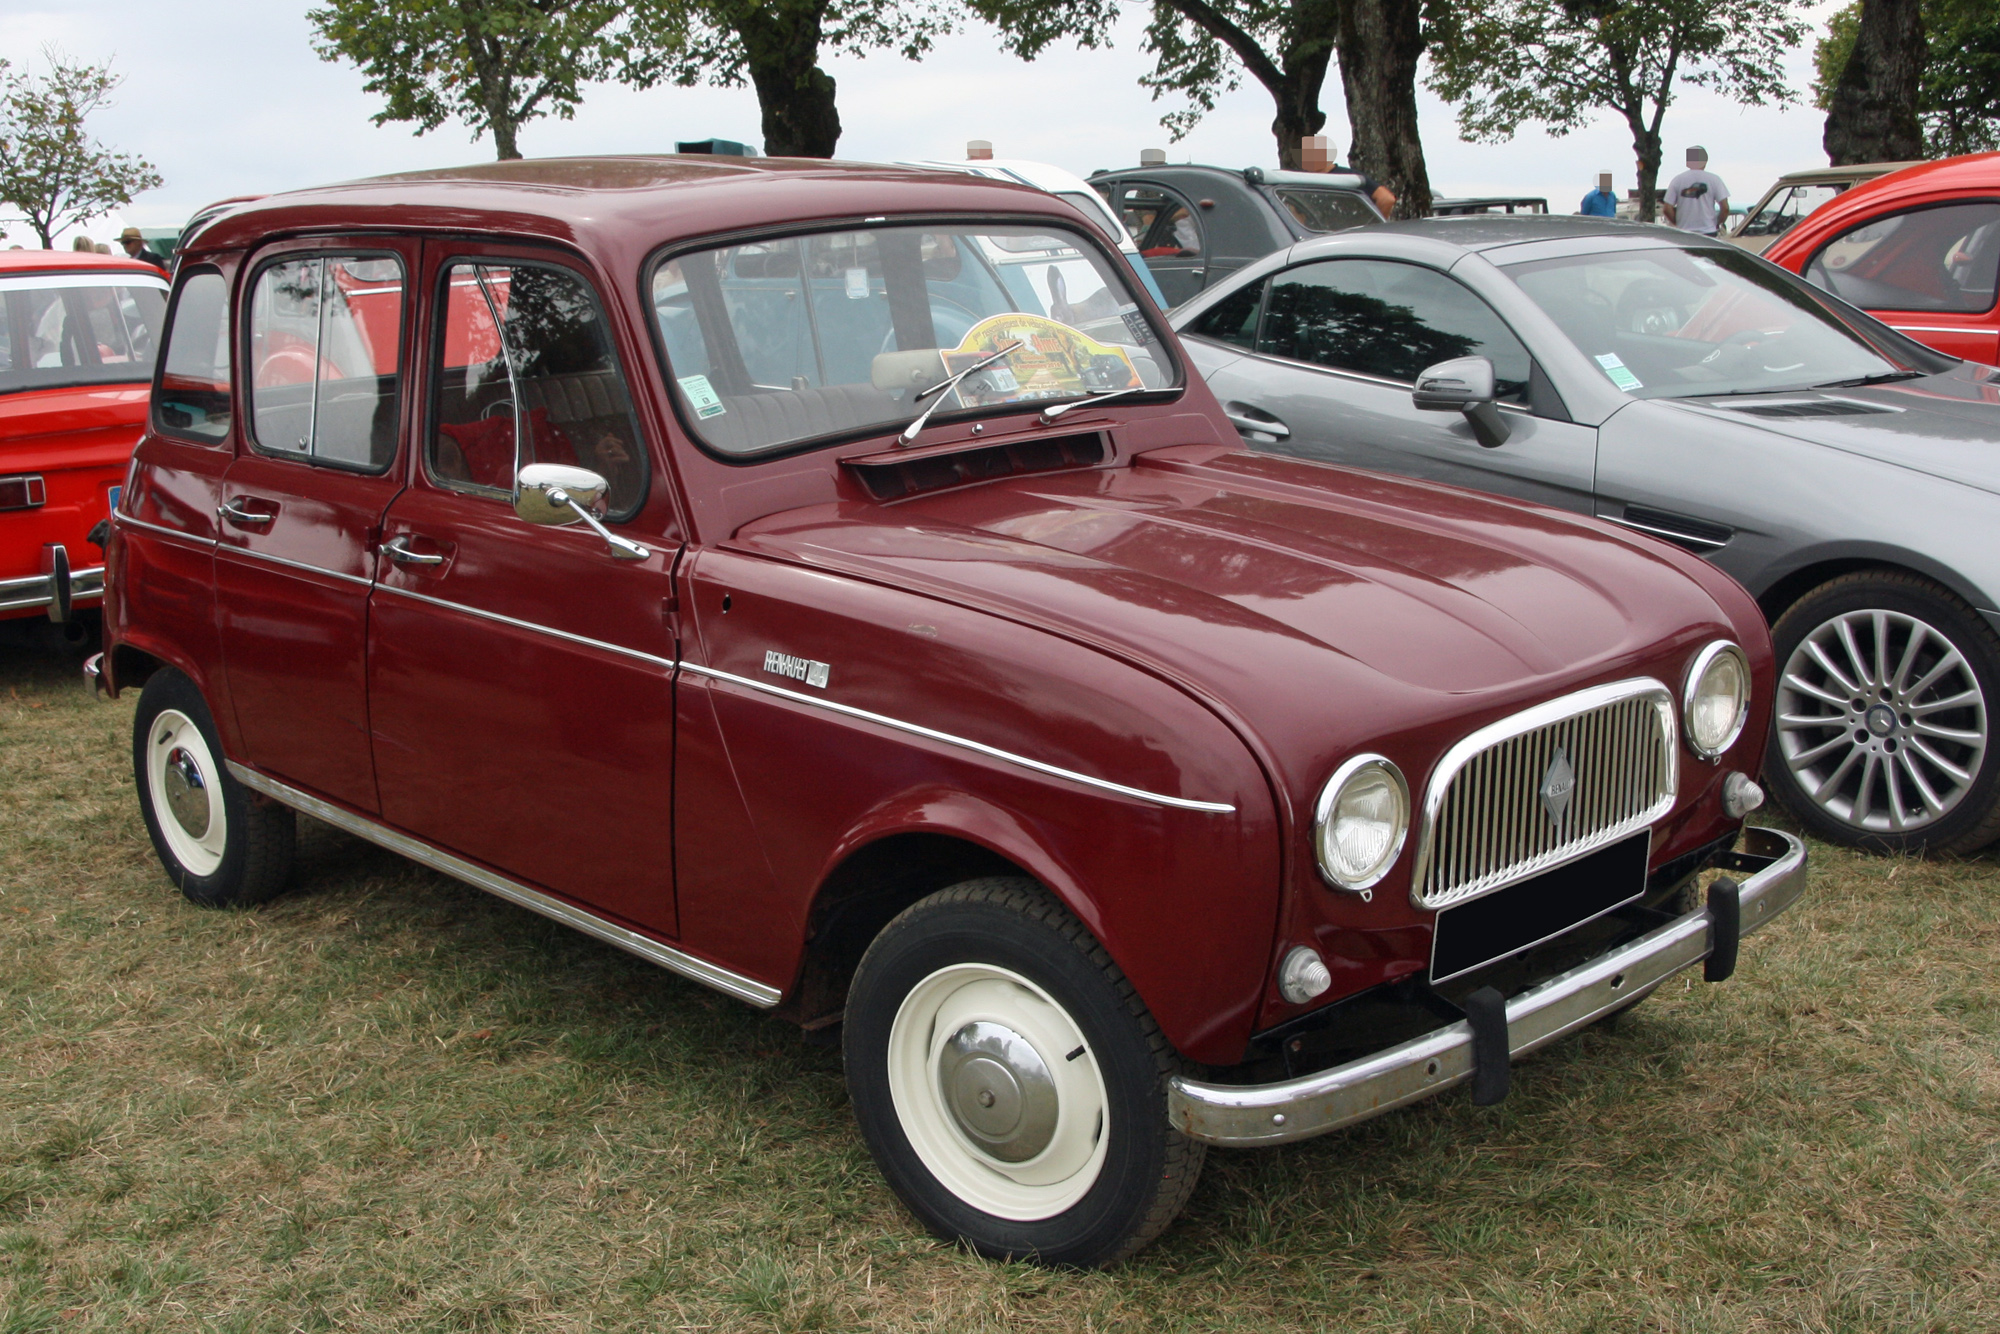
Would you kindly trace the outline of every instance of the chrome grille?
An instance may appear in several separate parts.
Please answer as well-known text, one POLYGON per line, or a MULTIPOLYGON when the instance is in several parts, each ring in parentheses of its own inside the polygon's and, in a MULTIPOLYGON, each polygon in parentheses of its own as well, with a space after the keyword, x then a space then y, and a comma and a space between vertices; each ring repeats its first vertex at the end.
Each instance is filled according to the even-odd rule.
POLYGON ((1438 764, 1426 796, 1411 898, 1420 908, 1437 909, 1463 902, 1570 860, 1644 829, 1672 809, 1676 793, 1676 714, 1669 690, 1656 680, 1638 679, 1593 688, 1548 702, 1482 729, 1455 745, 1438 764), (1558 823, 1542 793, 1560 749, 1574 773, 1574 786, 1558 823))

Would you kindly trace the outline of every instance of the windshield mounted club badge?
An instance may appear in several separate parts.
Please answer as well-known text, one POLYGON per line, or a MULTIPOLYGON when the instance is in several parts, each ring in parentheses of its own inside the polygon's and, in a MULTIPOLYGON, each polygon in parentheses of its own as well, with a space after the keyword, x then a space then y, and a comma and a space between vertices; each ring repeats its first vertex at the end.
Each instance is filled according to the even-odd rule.
POLYGON ((1562 826, 1576 788, 1576 773, 1564 749, 1557 747, 1539 788, 1538 793, 1544 808, 1552 822, 1559 830, 1562 826))

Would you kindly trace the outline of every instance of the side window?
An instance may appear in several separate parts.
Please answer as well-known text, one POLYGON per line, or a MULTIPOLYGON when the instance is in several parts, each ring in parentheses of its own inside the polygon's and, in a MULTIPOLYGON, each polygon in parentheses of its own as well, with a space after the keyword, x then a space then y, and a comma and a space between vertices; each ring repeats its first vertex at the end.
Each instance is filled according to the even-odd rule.
POLYGON ((1198 257, 1202 252, 1202 238, 1199 224, 1189 206, 1177 196, 1158 187, 1138 185, 1127 188, 1121 202, 1121 213, 1127 228, 1147 258, 1198 257))
POLYGON ((1272 278, 1258 349, 1272 355, 1409 383, 1426 367, 1458 357, 1485 356, 1492 361, 1501 398, 1523 402, 1530 374, 1529 353, 1488 305, 1457 281, 1424 266, 1377 260, 1335 260, 1301 266, 1272 278))
POLYGON ((537 462, 570 464, 596 471, 608 481, 607 508, 614 519, 630 517, 638 508, 647 487, 645 456, 625 381, 601 309, 589 284, 568 270, 536 263, 459 261, 446 267, 440 291, 441 312, 435 358, 433 422, 425 454, 431 475, 446 485, 510 495, 518 467, 537 462))
POLYGON ((260 451, 373 472, 386 469, 396 453, 399 414, 403 272, 399 259, 379 256, 319 255, 284 259, 258 269, 249 301, 248 355, 251 367, 250 407, 253 443, 260 451))
POLYGON ((230 351, 227 282, 219 272, 211 269, 186 273, 176 296, 165 338, 164 364, 158 389, 152 399, 154 428, 162 433, 211 442, 226 441, 232 424, 230 351))
POLYGON ((1238 289, 1203 313, 1185 329, 1184 333, 1250 349, 1255 349, 1260 309, 1266 283, 1253 283, 1238 289))
POLYGON ((1912 211, 1870 221, 1845 232, 1822 247, 1804 271, 1805 278, 1864 309, 1980 313, 1993 307, 2000 273, 2000 202, 1981 201, 1912 211))

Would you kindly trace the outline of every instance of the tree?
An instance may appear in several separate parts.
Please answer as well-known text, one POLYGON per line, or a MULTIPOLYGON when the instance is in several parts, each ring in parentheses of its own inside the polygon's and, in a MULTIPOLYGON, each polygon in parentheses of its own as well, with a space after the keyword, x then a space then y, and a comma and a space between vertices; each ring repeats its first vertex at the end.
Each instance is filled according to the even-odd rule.
POLYGON ((639 68, 637 82, 663 76, 684 87, 706 81, 721 86, 753 85, 760 105, 765 153, 776 156, 832 157, 841 132, 835 97, 836 81, 818 65, 822 50, 858 56, 885 49, 912 60, 924 55, 937 37, 954 28, 956 8, 938 0, 655 0, 635 11, 635 22, 653 56, 639 68))
POLYGON ((49 72, 39 80, 26 70, 14 72, 10 62, 0 57, 0 202, 19 208, 45 249, 52 248, 55 233, 129 203, 137 194, 161 185, 163 179, 149 162, 138 156, 110 151, 84 131, 84 120, 106 106, 121 81, 108 67, 68 62, 51 50, 44 53, 49 72))
POLYGON ((1476 142, 1503 142, 1532 120, 1557 137, 1583 127, 1602 109, 1618 113, 1630 129, 1637 164, 1641 220, 1654 219, 1661 157, 1660 127, 1679 83, 1705 87, 1750 106, 1793 98, 1780 72, 1785 52, 1803 41, 1807 28, 1798 16, 1802 0, 1464 0, 1434 13, 1430 86, 1448 101, 1459 103, 1460 134, 1476 142))
POLYGON ((1923 134, 1917 110, 1927 52, 1921 0, 1862 0, 1849 54, 1830 93, 1822 144, 1832 165, 1917 158, 1923 154, 1923 134))
POLYGON ((522 125, 547 114, 570 120, 588 82, 633 75, 637 56, 622 5, 613 0, 329 0, 307 14, 316 31, 314 49, 326 61, 350 60, 368 76, 364 88, 387 99, 373 123, 415 122, 418 135, 435 130, 448 119, 462 120, 478 135, 491 132, 499 160, 519 158, 518 133, 522 125))
MULTIPOLYGON (((1920 11, 1926 46, 1915 106, 1922 133, 1922 152, 1910 156, 1937 157, 2000 149, 2000 9, 1986 0, 1924 0, 1920 11)), ((1814 105, 1828 111, 1857 44, 1863 9, 1858 0, 1830 16, 1827 33, 1815 47, 1814 105)))
POLYGON ((1432 198, 1419 130, 1416 97, 1417 67, 1428 43, 1421 16, 1422 0, 1345 0, 1340 28, 1339 63, 1352 140, 1348 162, 1384 183, 1398 198, 1398 217, 1421 217, 1429 214, 1432 198))

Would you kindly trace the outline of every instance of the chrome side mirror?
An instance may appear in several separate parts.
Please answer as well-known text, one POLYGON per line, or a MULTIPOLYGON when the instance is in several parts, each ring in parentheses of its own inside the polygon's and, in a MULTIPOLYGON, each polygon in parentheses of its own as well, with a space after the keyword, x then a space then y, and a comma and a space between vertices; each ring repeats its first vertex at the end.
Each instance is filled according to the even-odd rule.
POLYGON ((608 532, 593 513, 608 489, 608 482, 596 472, 569 465, 540 463, 525 465, 519 472, 513 503, 516 514, 528 523, 545 526, 559 526, 582 521, 609 544, 613 557, 620 559, 645 559, 651 554, 649 548, 608 532))
POLYGON ((1491 448, 1504 444, 1510 433, 1510 425, 1498 408, 1496 379, 1490 358, 1466 357, 1435 364, 1419 373, 1412 394, 1413 407, 1423 411, 1458 411, 1465 417, 1480 445, 1491 448))

